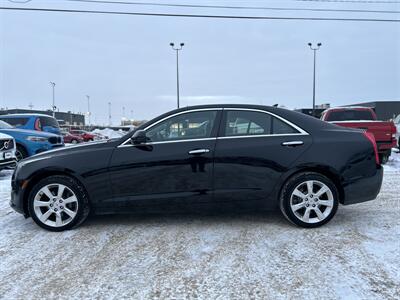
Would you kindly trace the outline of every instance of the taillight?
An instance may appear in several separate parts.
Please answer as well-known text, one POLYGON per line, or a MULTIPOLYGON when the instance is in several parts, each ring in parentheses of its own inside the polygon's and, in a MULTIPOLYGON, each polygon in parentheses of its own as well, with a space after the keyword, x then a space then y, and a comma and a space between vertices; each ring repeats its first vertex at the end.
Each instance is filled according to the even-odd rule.
POLYGON ((378 150, 374 135, 373 134, 366 131, 363 132, 363 133, 366 138, 372 143, 375 155, 376 164, 380 164, 378 152, 378 150))

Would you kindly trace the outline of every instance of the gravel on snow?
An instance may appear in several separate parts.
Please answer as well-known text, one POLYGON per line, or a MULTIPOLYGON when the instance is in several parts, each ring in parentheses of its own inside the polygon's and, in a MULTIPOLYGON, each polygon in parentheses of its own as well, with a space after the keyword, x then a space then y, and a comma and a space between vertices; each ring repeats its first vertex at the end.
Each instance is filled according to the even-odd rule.
POLYGON ((25 219, 9 207, 11 171, 1 171, 0 179, 0 299, 23 299, 142 298, 172 298, 233 299, 262 298, 266 299, 307 298, 330 299, 369 298, 392 299, 400 296, 400 154, 394 153, 385 170, 383 186, 377 200, 347 207, 341 206, 335 218, 328 224, 318 229, 308 230, 293 227, 282 218, 279 212, 252 214, 203 215, 113 216, 92 217, 78 229, 61 233, 52 233, 41 229, 30 219, 25 219))

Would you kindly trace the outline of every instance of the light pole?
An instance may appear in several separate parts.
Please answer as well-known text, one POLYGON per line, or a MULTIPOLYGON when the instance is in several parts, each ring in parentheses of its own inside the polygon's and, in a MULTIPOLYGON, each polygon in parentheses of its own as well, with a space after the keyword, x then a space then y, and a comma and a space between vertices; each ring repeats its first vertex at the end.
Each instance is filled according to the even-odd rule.
POLYGON ((52 87, 52 105, 53 117, 55 117, 55 108, 56 110, 55 101, 55 84, 56 86, 55 82, 50 82, 50 84, 52 87))
POLYGON ((315 95, 316 77, 316 51, 319 50, 322 44, 320 43, 317 44, 317 47, 313 47, 312 43, 308 43, 308 47, 309 46, 312 51, 313 49, 314 54, 314 58, 313 73, 313 102, 312 115, 315 116, 315 95))
POLYGON ((108 102, 108 106, 109 120, 109 125, 111 128, 111 102, 108 102))
POLYGON ((179 78, 179 51, 181 51, 184 45, 184 43, 180 43, 180 47, 179 48, 175 47, 175 45, 172 41, 170 44, 171 48, 176 51, 176 71, 177 81, 176 79, 177 85, 177 108, 181 107, 180 106, 180 95, 179 78))
POLYGON ((88 95, 86 95, 87 99, 88 111, 88 124, 90 128, 91 123, 91 119, 90 104, 90 96, 88 95))

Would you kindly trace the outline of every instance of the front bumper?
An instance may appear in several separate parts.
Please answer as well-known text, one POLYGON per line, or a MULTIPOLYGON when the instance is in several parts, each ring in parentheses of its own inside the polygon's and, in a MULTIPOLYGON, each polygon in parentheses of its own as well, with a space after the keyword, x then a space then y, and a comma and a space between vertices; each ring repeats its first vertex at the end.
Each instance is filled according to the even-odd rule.
POLYGON ((0 160, 0 170, 6 168, 10 167, 12 168, 16 166, 17 162, 18 161, 14 158, 9 158, 11 159, 4 160, 0 160))
POLYGON ((342 200, 342 204, 347 205, 359 203, 368 201, 376 199, 376 198, 380 191, 382 183, 383 177, 383 166, 377 166, 377 169, 374 175, 367 177, 363 177, 355 180, 347 184, 344 188, 344 199, 342 200))
POLYGON ((21 188, 20 183, 15 182, 14 174, 11 183, 12 188, 11 191, 11 198, 9 203, 11 207, 12 208, 17 212, 25 215, 24 207, 23 203, 24 195, 24 190, 21 188))

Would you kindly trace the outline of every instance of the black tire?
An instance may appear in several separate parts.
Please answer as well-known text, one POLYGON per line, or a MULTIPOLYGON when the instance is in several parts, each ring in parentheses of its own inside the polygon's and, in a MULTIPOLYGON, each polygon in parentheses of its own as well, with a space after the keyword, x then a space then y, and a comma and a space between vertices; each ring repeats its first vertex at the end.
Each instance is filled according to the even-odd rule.
POLYGON ((55 231, 57 232, 71 229, 77 227, 84 222, 89 214, 90 210, 90 206, 88 198, 84 189, 80 183, 72 177, 59 175, 48 177, 43 179, 33 186, 28 199, 28 205, 29 213, 32 218, 35 222, 39 226, 50 231, 55 231), (50 184, 61 184, 67 187, 74 192, 78 201, 78 206, 76 214, 74 218, 67 224, 63 226, 57 227, 49 226, 43 223, 37 216, 35 212, 33 203, 36 195, 41 188, 50 184))
POLYGON ((383 165, 387 163, 389 159, 390 155, 386 154, 379 154, 379 159, 381 164, 383 165))
POLYGON ((93 142, 93 140, 94 139, 90 138, 86 141, 91 142, 93 142))
POLYGON ((295 175, 288 179, 284 185, 281 192, 280 197, 280 208, 283 214, 287 220, 294 224, 304 228, 313 228, 321 226, 329 222, 333 218, 337 211, 339 203, 338 199, 339 196, 338 191, 334 183, 330 179, 323 175, 318 173, 312 172, 303 172, 295 175), (307 181, 314 181, 321 182, 329 188, 332 193, 333 199, 333 203, 331 211, 327 217, 321 221, 314 223, 308 223, 301 220, 296 216, 292 209, 290 204, 292 195, 296 187, 307 181))
POLYGON ((16 155, 17 161, 19 161, 28 157, 28 154, 26 150, 23 146, 19 145, 17 145, 16 150, 16 155))

